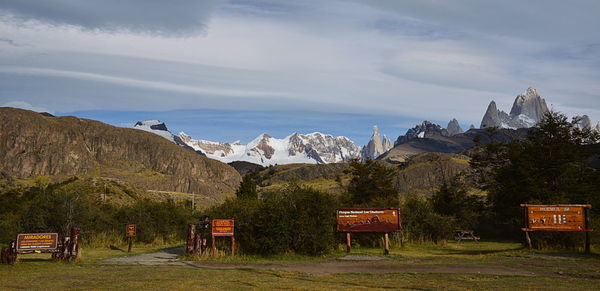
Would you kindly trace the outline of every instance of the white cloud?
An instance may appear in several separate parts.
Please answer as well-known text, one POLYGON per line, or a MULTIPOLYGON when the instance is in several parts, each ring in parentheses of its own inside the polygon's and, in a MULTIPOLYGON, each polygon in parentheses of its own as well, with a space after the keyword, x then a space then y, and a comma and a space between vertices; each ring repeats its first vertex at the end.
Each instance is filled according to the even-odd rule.
MULTIPOLYGON (((491 8, 479 3, 426 1, 312 2, 291 3, 264 1, 254 1, 221 5, 210 17, 210 24, 204 33, 178 38, 177 27, 190 27, 186 24, 170 26, 171 34, 132 33, 128 30, 94 29, 66 21, 69 25, 46 24, 47 17, 31 15, 40 21, 22 25, 11 18, 0 18, 0 35, 21 45, 17 47, 0 41, 0 93, 35 104, 49 104, 62 110, 104 109, 113 110, 158 110, 211 108, 262 109, 315 109, 327 111, 398 115, 416 119, 445 120, 455 117, 463 124, 478 124, 489 101, 494 98, 501 108, 510 107, 516 95, 530 86, 537 87, 548 102, 565 106, 566 113, 600 107, 600 52, 595 45, 578 43, 597 41, 597 33, 585 33, 594 5, 566 28, 568 33, 581 26, 582 33, 573 38, 574 42, 565 43, 566 32, 548 32, 537 37, 539 21, 553 27, 552 21, 558 15, 553 1, 546 16, 535 15, 530 4, 500 7, 501 16, 485 16, 491 8), (511 25, 496 29, 504 16, 511 25), (480 24, 489 17, 492 24, 480 24), (516 21, 521 27, 512 27, 516 21)), ((132 22, 143 24, 149 21, 132 18, 132 22)), ((597 121, 600 117, 592 110, 591 117, 597 121)), ((569 8, 564 11, 578 11, 582 9, 569 8)), ((209 15, 201 16, 203 24, 209 15)))
POLYGON ((131 0, 90 0, 85 2, 62 0, 47 0, 43 1, 29 0, 7 0, 0 2, 0 9, 10 13, 13 20, 21 23, 29 21, 39 21, 59 25, 70 25, 80 27, 92 31, 96 30, 113 31, 129 31, 139 33, 148 33, 164 35, 183 35, 200 32, 207 24, 214 8, 220 0, 183 0, 161 1, 131 0))

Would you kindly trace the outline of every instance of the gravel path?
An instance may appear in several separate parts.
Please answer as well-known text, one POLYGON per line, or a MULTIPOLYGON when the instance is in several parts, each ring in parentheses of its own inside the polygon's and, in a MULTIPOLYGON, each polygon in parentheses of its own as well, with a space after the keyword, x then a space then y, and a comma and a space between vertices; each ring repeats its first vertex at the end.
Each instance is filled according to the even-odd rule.
POLYGON ((107 259, 99 263, 102 264, 133 265, 145 265, 152 266, 161 265, 213 269, 231 269, 248 268, 262 270, 280 270, 301 272, 310 275, 320 275, 346 273, 375 273, 379 274, 390 273, 446 273, 475 274, 531 276, 540 275, 530 271, 500 266, 486 265, 436 265, 414 264, 410 261, 405 264, 393 264, 394 261, 381 256, 349 255, 336 260, 317 263, 285 264, 245 264, 213 263, 194 261, 181 261, 176 258, 183 253, 184 247, 164 249, 159 252, 107 259))
POLYGON ((178 256, 183 254, 184 250, 184 247, 178 247, 174 248, 165 249, 159 252, 143 254, 131 256, 120 257, 108 259, 100 262, 100 264, 108 264, 131 265, 185 265, 183 262, 178 260, 178 256))

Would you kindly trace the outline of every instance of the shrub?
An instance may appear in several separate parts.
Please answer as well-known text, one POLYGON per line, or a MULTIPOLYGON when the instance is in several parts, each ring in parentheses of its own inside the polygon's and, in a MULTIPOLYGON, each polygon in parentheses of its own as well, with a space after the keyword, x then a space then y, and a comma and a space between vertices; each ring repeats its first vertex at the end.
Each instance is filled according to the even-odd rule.
POLYGON ((421 242, 426 241, 432 241, 436 244, 452 237, 453 233, 456 228, 456 221, 454 217, 442 215, 434 212, 431 202, 425 199, 417 197, 407 197, 402 204, 401 211, 404 229, 404 234, 409 240, 421 242))
POLYGON ((332 249, 334 243, 335 201, 331 196, 308 187, 301 187, 291 183, 285 188, 264 193, 260 199, 231 199, 226 201, 221 205, 212 208, 207 211, 208 215, 215 218, 231 218, 235 219, 236 240, 243 253, 267 255, 295 252, 300 254, 315 255, 325 253, 332 249))

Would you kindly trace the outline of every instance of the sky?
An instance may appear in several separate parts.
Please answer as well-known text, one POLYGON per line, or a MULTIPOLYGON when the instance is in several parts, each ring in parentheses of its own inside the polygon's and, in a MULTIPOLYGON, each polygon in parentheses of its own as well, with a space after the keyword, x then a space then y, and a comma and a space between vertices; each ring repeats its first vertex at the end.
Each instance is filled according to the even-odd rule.
POLYGON ((534 86, 553 109, 571 116, 586 114, 596 123, 600 118, 600 3, 594 0, 508 0, 498 1, 466 0, 371 0, 367 1, 187 0, 159 1, 135 0, 0 0, 0 105, 96 119, 113 125, 127 127, 142 119, 161 119, 175 133, 183 131, 198 139, 247 142, 264 132, 280 138, 295 132, 306 133, 317 131, 352 138, 358 145, 367 144, 373 124, 393 140, 414 125, 428 119, 444 126, 455 117, 465 129, 471 124, 478 126, 490 101, 495 100, 499 108, 508 112, 516 96, 534 86))

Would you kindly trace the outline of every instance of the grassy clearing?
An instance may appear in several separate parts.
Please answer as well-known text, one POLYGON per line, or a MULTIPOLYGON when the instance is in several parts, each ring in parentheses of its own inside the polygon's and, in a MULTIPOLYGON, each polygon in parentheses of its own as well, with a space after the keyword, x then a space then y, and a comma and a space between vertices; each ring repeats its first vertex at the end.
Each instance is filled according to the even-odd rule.
MULTIPOLYGON (((13 266, 0 265, 0 290, 23 289, 38 289, 54 290, 68 288, 78 290, 109 290, 159 289, 179 290, 200 289, 211 290, 236 289, 349 290, 383 289, 458 290, 488 289, 501 290, 590 290, 597 289, 600 278, 600 257, 596 254, 588 256, 578 253, 544 251, 529 252, 516 243, 488 242, 467 242, 462 244, 451 243, 441 246, 428 244, 410 245, 392 250, 390 264, 412 264, 429 265, 433 264, 456 265, 472 264, 477 265, 498 265, 535 271, 542 274, 534 277, 467 274, 439 274, 417 273, 371 274, 350 273, 333 275, 311 276, 296 272, 282 271, 258 270, 247 267, 225 270, 167 266, 134 266, 100 265, 98 261, 109 258, 157 251, 159 247, 149 247, 135 246, 131 254, 125 253, 126 248, 109 248, 83 249, 83 260, 74 264, 52 262, 47 254, 22 256, 20 262, 13 266)), ((261 263, 281 264, 296 263, 313 263, 329 260, 346 255, 342 250, 325 257, 311 257, 292 255, 265 257, 245 256, 212 258, 211 262, 252 264, 261 263)), ((381 249, 355 248, 353 254, 381 255, 381 249)))

